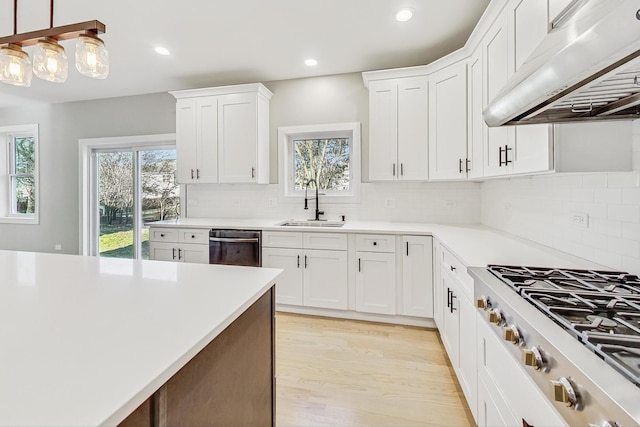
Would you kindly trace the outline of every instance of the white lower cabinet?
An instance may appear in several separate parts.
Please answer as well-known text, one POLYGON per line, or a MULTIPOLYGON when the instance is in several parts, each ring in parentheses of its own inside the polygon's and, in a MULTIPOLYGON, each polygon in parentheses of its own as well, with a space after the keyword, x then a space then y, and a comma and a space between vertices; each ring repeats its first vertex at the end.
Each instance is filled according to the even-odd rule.
POLYGON ((278 268, 284 270, 276 285, 276 302, 280 304, 303 305, 303 270, 301 266, 302 257, 299 249, 277 248, 262 248, 262 263, 264 267, 278 268))
POLYGON ((396 314, 396 257, 395 253, 370 252, 356 252, 358 264, 356 278, 356 311, 362 312, 392 315, 396 314))
POLYGON ((438 294, 441 300, 442 308, 442 317, 438 324, 442 340, 461 387, 473 416, 477 419, 477 363, 476 322, 475 308, 469 297, 473 294, 473 282, 471 278, 466 272, 466 267, 449 251, 443 247, 439 248, 440 261, 440 281, 438 294))
POLYGON ((209 264, 208 230, 196 229, 173 229, 167 228, 151 227, 150 234, 149 259, 153 260, 196 263, 209 264))
POLYGON ((304 250, 303 297, 303 302, 304 306, 347 310, 348 297, 347 251, 325 250, 304 250))
POLYGON ((300 306, 346 310, 348 304, 347 241, 346 234, 332 233, 316 233, 274 232, 264 231, 263 236, 262 261, 263 267, 282 268, 284 272, 276 286, 276 303, 300 306))
POLYGON ((402 241, 402 314, 410 316, 415 316, 429 318, 434 318, 433 279, 432 257, 433 251, 433 239, 429 236, 403 236, 402 241))

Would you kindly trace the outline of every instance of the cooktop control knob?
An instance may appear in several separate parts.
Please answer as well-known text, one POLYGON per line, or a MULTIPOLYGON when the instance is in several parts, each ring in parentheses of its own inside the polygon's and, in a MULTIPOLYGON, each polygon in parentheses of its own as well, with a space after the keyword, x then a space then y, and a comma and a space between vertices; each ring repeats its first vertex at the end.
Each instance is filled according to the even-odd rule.
POLYGON ((536 370, 544 372, 548 372, 549 368, 547 361, 539 347, 533 347, 524 351, 524 365, 533 367, 536 370))
POLYGON ((496 324, 496 325, 501 326, 504 324, 504 316, 501 310, 499 309, 491 309, 489 312, 489 321, 496 324))
POLYGON ((491 308, 491 304, 490 300, 488 296, 481 296, 481 297, 477 299, 476 303, 477 307, 482 309, 486 311, 491 308))
POLYGON ((577 410, 582 410, 583 406, 576 387, 571 380, 565 377, 559 377, 557 381, 552 381, 554 396, 554 401, 564 403, 568 407, 577 410))
POLYGON ((524 345, 524 340, 522 334, 517 326, 512 324, 503 328, 503 338, 508 341, 517 346, 524 345))

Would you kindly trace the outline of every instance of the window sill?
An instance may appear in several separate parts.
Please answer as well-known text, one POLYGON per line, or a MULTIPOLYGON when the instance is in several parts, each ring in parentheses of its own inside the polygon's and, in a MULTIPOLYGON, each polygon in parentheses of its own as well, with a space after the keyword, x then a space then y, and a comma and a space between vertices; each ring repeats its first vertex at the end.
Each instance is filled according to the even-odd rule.
POLYGON ((0 217, 0 224, 15 224, 34 225, 39 225, 39 220, 38 216, 26 216, 22 217, 14 216, 10 216, 6 217, 0 217))

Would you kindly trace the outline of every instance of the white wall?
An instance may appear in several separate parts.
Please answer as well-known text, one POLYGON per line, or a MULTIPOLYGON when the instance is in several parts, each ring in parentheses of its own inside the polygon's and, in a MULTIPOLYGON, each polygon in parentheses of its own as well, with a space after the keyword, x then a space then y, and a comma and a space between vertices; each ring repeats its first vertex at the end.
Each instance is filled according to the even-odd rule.
POLYGON ((38 123, 40 135, 40 225, 22 225, 0 224, 0 249, 53 252, 55 244, 61 244, 65 253, 79 253, 79 166, 78 139, 85 138, 170 133, 175 132, 175 99, 168 93, 49 105, 35 104, 25 107, 0 109, 0 126, 21 124, 38 123))

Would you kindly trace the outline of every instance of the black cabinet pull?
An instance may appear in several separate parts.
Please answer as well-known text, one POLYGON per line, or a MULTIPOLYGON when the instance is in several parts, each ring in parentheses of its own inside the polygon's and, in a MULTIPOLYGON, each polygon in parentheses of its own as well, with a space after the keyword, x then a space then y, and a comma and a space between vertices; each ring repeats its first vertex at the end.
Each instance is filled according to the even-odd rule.
POLYGON ((300 268, 300 255, 298 255, 297 258, 297 268, 300 268))
POLYGON ((373 243, 373 246, 377 246, 377 242, 375 240, 373 243))
POLYGON ((305 263, 304 261, 305 267, 306 268, 308 268, 308 259, 306 255, 304 257, 305 263))
POLYGON ((194 179, 194 169, 191 169, 191 179, 194 179))
POLYGON ((395 178, 396 174, 396 165, 394 162, 392 167, 393 171, 393 175, 395 178))
POLYGON ((452 313, 456 310, 458 310, 454 307, 453 300, 454 298, 458 298, 452 293, 451 294, 451 299, 450 312, 452 313))
POLYGON ((447 306, 448 308, 451 307, 451 303, 452 303, 451 299, 452 293, 450 289, 451 288, 447 288, 447 306))
POLYGON ((456 267, 452 266, 450 266, 450 270, 453 272, 457 271, 456 270, 456 267))
POLYGON ((172 259, 174 259, 175 261, 176 257, 176 249, 174 248, 172 248, 172 259))
POLYGON ((361 272, 361 260, 359 257, 358 262, 358 271, 361 272))
POLYGON ((178 259, 181 260, 182 258, 182 249, 179 248, 178 251, 178 259))
POLYGON ((200 177, 199 169, 196 169, 196 178, 199 179, 200 177))
POLYGON ((409 242, 406 242, 406 255, 409 256, 409 242))
POLYGON ((470 161, 467 157, 466 162, 466 172, 469 173, 471 169, 470 170, 470 166, 471 160, 470 161))
POLYGON ((461 158, 459 160, 459 173, 463 173, 463 169, 462 162, 463 162, 461 158))
POLYGON ((512 150, 513 149, 507 146, 509 145, 505 145, 504 151, 505 155, 505 163, 504 161, 505 166, 506 166, 514 161, 508 159, 508 152, 512 150))
POLYGON ((160 236, 161 237, 165 237, 165 234, 161 233, 160 236))
POLYGON ((402 177, 404 174, 403 163, 400 163, 400 173, 402 177))
POLYGON ((502 147, 498 147, 499 149, 499 167, 502 167, 503 165, 502 155, 503 151, 502 147))
POLYGON ((255 169, 256 168, 252 167, 251 172, 251 177, 254 178, 255 178, 255 169))

